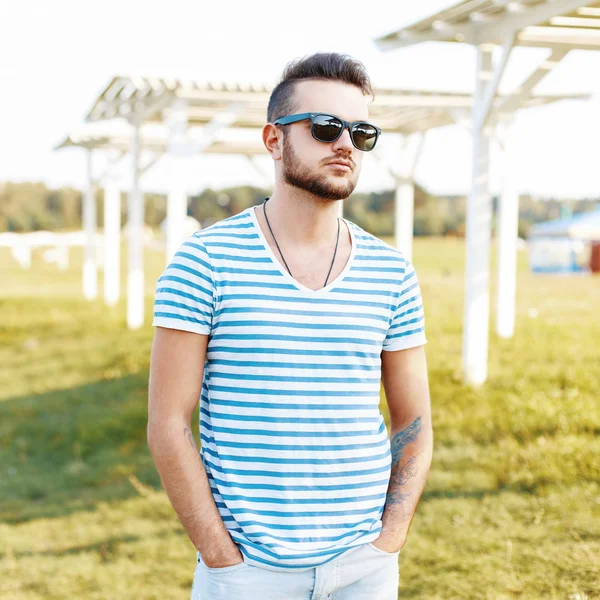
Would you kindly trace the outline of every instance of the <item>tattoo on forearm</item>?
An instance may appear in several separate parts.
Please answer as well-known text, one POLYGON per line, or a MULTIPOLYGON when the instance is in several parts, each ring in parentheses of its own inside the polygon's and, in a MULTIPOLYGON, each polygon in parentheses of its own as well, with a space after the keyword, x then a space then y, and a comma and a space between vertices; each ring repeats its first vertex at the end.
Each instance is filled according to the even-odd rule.
POLYGON ((407 427, 395 435, 391 441, 391 446, 392 462, 390 479, 386 501, 386 505, 400 504, 410 496, 410 494, 402 492, 400 488, 410 479, 416 477, 418 473, 415 464, 419 454, 410 457, 406 460, 404 453, 406 446, 416 441, 421 431, 421 417, 418 417, 407 427))
POLYGON ((197 446, 196 446, 194 438, 192 433, 190 429, 186 427, 185 427, 183 432, 185 436, 186 436, 192 447, 198 455, 199 457, 199 451, 197 446))

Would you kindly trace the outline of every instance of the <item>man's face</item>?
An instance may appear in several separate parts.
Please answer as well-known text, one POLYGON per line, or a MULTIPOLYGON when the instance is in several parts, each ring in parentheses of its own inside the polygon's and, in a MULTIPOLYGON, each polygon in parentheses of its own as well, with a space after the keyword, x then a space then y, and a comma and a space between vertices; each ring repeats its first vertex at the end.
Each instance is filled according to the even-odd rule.
MULTIPOLYGON (((283 177, 287 184, 307 191, 319 197, 332 200, 345 199, 352 193, 357 183, 361 165, 363 152, 354 147, 347 128, 336 141, 328 143, 321 142, 314 139, 310 131, 310 121, 306 120, 284 126, 284 138, 282 148, 282 161, 283 177), (349 163, 350 171, 330 163, 336 160, 342 160, 349 163)), ((295 84, 294 95, 294 113, 316 112, 334 115, 351 122, 368 120, 367 100, 358 87, 346 83, 317 80, 304 80, 295 84)))

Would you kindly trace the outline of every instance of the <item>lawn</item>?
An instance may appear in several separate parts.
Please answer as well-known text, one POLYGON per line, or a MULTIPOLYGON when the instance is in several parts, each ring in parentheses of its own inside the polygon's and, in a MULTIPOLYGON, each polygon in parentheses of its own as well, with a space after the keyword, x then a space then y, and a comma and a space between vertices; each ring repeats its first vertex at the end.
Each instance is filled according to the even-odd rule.
MULTIPOLYGON (((476 390, 461 384, 461 365, 464 244, 454 239, 416 239, 414 261, 424 298, 435 445, 431 473, 399 561, 400 581, 399 598, 438 599, 455 598, 482 599, 536 598, 584 600, 600 596, 600 277, 532 275, 528 272, 525 253, 520 252, 515 337, 505 341, 494 333, 494 277, 492 294, 488 383, 476 390)), ((146 252, 146 327, 132 333, 125 328, 125 301, 113 309, 103 307, 101 278, 98 301, 86 302, 80 296, 81 254, 72 252, 70 269, 62 273, 34 252, 32 270, 22 271, 4 248, 0 253, 0 598, 189 599, 196 555, 161 486, 146 444, 148 362, 153 332, 150 323, 155 282, 164 265, 164 256, 155 250, 146 252)), ((382 393, 381 413, 389 420, 382 393)))

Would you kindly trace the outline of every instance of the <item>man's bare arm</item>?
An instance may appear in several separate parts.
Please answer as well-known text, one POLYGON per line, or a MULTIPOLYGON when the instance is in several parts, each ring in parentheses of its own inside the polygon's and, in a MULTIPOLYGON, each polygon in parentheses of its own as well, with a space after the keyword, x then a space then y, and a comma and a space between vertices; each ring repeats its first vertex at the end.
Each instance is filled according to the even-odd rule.
POLYGON ((382 520, 381 542, 387 545, 391 552, 403 546, 425 484, 432 460, 433 448, 433 438, 427 368, 424 346, 403 350, 382 352, 382 378, 391 419, 391 428, 390 441, 392 457, 391 473, 382 520))
POLYGON ((170 501, 190 539, 208 566, 221 567, 239 563, 243 559, 239 549, 232 539, 221 517, 212 495, 206 472, 191 430, 191 418, 200 397, 208 337, 204 335, 171 329, 156 327, 153 343, 150 368, 147 435, 150 452, 170 501))

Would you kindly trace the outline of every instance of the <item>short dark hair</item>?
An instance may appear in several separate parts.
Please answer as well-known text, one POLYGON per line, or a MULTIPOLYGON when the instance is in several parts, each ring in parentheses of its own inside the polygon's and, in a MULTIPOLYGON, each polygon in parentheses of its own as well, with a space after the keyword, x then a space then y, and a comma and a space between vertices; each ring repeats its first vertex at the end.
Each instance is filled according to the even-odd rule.
POLYGON ((271 122, 278 118, 292 113, 294 109, 294 85, 297 81, 307 79, 318 79, 342 82, 357 86, 362 91, 363 95, 373 95, 370 79, 362 62, 345 54, 320 52, 311 55, 296 59, 287 64, 284 70, 280 81, 273 90, 269 100, 267 112, 267 121, 271 122))

